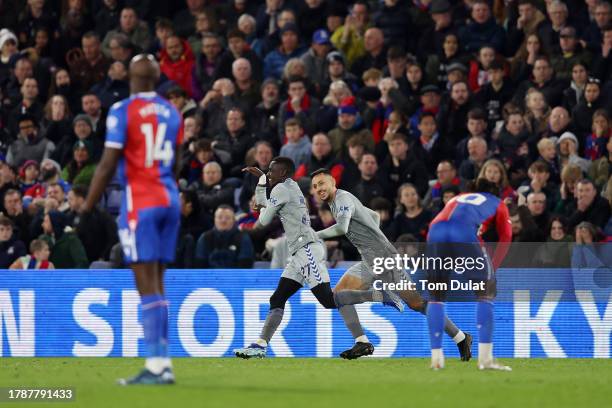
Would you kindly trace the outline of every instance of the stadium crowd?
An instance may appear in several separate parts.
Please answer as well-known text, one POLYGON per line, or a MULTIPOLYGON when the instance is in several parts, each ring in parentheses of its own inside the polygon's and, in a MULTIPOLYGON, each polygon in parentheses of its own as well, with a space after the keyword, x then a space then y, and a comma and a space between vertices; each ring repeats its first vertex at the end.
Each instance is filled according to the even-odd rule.
MULTIPOLYGON (((612 238, 612 197, 612 5, 604 0, 461 0, 250 0, 163 2, 124 0, 1 0, 0 11, 0 268, 48 265, 47 257, 56 268, 85 268, 100 261, 122 264, 116 222, 121 191, 116 181, 108 188, 99 208, 88 214, 78 213, 104 146, 106 112, 112 104, 130 95, 126 67, 133 55, 147 51, 159 59, 162 75, 157 91, 175 105, 185 119, 180 174, 182 223, 175 267, 251 267, 254 261, 269 260, 283 241, 280 222, 256 228, 257 212, 253 210, 256 178, 240 171, 247 164, 266 169, 274 155, 292 157, 297 169, 295 176, 308 200, 313 228, 320 229, 334 223, 329 209, 310 194, 310 172, 326 166, 339 184, 381 215, 383 231, 393 241, 424 241, 429 222, 451 197, 467 189, 470 181, 480 176, 496 183, 513 219, 514 242, 596 242, 612 238)), ((327 241, 329 260, 357 260, 357 252, 345 238, 327 241)))

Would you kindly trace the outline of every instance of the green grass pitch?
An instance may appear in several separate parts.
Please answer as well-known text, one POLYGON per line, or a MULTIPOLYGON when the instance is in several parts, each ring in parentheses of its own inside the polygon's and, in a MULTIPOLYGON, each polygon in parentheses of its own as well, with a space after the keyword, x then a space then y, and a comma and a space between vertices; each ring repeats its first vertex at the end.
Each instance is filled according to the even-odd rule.
POLYGON ((511 365, 514 372, 479 372, 474 362, 462 363, 455 359, 448 360, 446 369, 433 373, 428 367, 428 359, 381 359, 369 358, 352 361, 337 359, 302 359, 272 358, 260 360, 246 360, 219 358, 189 358, 173 359, 178 384, 172 386, 140 387, 121 387, 114 384, 116 378, 135 374, 142 366, 144 360, 132 358, 1 358, 0 363, 0 387, 75 387, 76 401, 67 403, 13 403, 0 405, 19 407, 138 407, 273 408, 412 407, 416 408, 437 407, 516 407, 520 408, 537 407, 612 407, 612 365, 609 360, 575 359, 503 359, 504 363, 511 365))

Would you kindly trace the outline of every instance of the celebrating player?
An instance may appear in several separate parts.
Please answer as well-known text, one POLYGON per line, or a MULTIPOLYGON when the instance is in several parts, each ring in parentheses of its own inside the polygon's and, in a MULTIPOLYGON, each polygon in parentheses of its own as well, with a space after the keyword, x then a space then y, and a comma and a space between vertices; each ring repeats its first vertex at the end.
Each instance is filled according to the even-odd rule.
POLYGON ((267 346, 282 320, 285 304, 306 282, 321 305, 327 308, 338 308, 344 319, 348 305, 366 302, 380 302, 391 305, 402 312, 403 306, 398 296, 391 292, 368 290, 350 292, 348 291, 334 294, 331 289, 329 276, 326 264, 324 247, 310 224, 310 218, 304 197, 297 183, 291 179, 295 171, 295 165, 291 159, 284 157, 276 157, 270 164, 267 176, 257 167, 248 167, 243 170, 260 178, 256 190, 256 203, 261 209, 258 221, 261 225, 268 225, 278 212, 286 235, 291 257, 270 300, 270 308, 259 339, 247 347, 234 350, 236 356, 242 358, 265 357, 267 346), (267 199, 266 188, 268 182, 272 188, 269 199, 267 199))
MULTIPOLYGON (((374 259, 384 257, 395 258, 398 253, 397 249, 392 245, 379 228, 379 214, 366 207, 352 194, 346 191, 336 188, 335 180, 326 169, 320 169, 312 173, 312 185, 316 195, 323 201, 329 204, 333 215, 336 220, 336 224, 318 232, 319 238, 324 239, 345 235, 361 254, 362 261, 352 266, 346 271, 334 289, 336 293, 352 292, 354 290, 372 286, 373 282, 378 279, 396 283, 409 280, 402 270, 396 269, 387 272, 387 276, 374 274, 373 269, 374 259)), ((347 324, 356 342, 352 348, 343 352, 340 357, 351 359, 366 355, 372 354, 373 348, 364 333, 353 306, 351 312, 344 313, 352 316, 351 324, 347 324)), ((446 319, 444 326, 445 331, 457 343, 462 361, 468 361, 471 357, 471 335, 463 332, 455 326, 452 321, 446 319)), ((425 314, 427 303, 414 289, 397 292, 410 308, 420 313, 425 314)))
MULTIPOLYGON (((494 361, 492 352, 493 320, 493 301, 495 294, 495 284, 494 273, 507 253, 508 247, 507 243, 511 241, 512 231, 507 207, 501 199, 496 196, 499 190, 497 186, 484 179, 478 179, 474 186, 474 192, 457 196, 451 199, 431 223, 428 236, 428 251, 443 258, 448 257, 485 257, 487 266, 480 276, 476 275, 477 270, 465 272, 466 276, 474 278, 479 277, 485 282, 485 290, 477 292, 477 324, 479 335, 478 367, 482 370, 486 369, 510 371, 510 367, 498 364, 494 361), (482 247, 480 238, 494 223, 498 237, 498 244, 493 257, 493 267, 490 266, 486 249, 482 247)), ((431 366, 434 370, 444 368, 444 355, 442 349, 442 340, 440 335, 444 325, 445 318, 444 301, 446 297, 446 291, 437 289, 429 292, 434 300, 429 302, 427 308, 427 316, 430 335, 432 359, 431 366)), ((448 284, 451 272, 441 268, 428 271, 430 282, 448 284)))
POLYGON ((134 378, 118 380, 122 385, 141 384, 174 384, 174 377, 168 353, 168 304, 164 296, 163 276, 166 264, 174 260, 180 220, 179 193, 172 168, 180 161, 175 154, 182 138, 182 122, 180 114, 170 103, 156 94, 154 90, 160 74, 159 66, 152 56, 142 54, 134 57, 129 66, 131 96, 113 105, 107 119, 107 132, 104 152, 93 179, 89 194, 83 206, 84 211, 90 211, 98 201, 118 165, 120 178, 124 193, 119 220, 119 232, 125 260, 131 266, 141 298, 142 323, 148 355, 144 369, 134 378))

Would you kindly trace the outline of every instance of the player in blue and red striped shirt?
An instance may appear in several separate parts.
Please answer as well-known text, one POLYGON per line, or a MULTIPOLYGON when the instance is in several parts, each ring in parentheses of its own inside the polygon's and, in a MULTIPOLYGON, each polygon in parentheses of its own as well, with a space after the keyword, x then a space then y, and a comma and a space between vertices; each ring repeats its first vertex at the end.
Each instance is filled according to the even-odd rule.
POLYGON ((171 103, 157 95, 154 90, 159 77, 159 66, 152 56, 142 54, 134 57, 130 64, 130 84, 131 96, 113 105, 107 117, 107 132, 104 152, 95 174, 83 211, 89 211, 96 204, 116 169, 124 192, 119 219, 119 233, 126 263, 131 265, 141 298, 142 323, 148 355, 144 369, 139 375, 127 380, 120 380, 120 384, 170 384, 175 382, 168 353, 168 304, 164 297, 163 280, 165 265, 174 260, 180 220, 180 209, 178 187, 175 179, 178 148, 182 142, 183 130, 181 115, 171 103))
MULTIPOLYGON (((477 292, 477 325, 479 332, 479 355, 478 368, 483 369, 511 370, 509 367, 495 363, 492 353, 493 315, 493 301, 495 294, 495 285, 494 272, 500 265, 508 250, 508 244, 513 236, 507 207, 497 195, 499 190, 495 185, 484 179, 477 179, 473 193, 462 194, 451 199, 431 223, 427 239, 429 256, 445 257, 481 259, 482 271, 475 267, 465 272, 465 275, 474 281, 485 281, 486 290, 477 292), (489 228, 496 228, 498 241, 491 265, 487 251, 484 247, 481 237, 489 228)), ((442 350, 442 342, 445 318, 444 303, 447 293, 443 290, 430 291, 432 298, 428 303, 427 313, 432 353, 432 369, 444 368, 444 356, 442 350)), ((451 271, 441 268, 428 271, 430 282, 449 284, 451 271)))

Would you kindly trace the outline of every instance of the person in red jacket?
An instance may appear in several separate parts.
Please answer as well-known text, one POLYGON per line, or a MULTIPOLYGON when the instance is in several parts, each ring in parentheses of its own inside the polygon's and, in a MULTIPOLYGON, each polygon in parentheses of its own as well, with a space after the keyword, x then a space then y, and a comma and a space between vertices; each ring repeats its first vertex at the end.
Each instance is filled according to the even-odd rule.
POLYGON ((166 41, 165 45, 160 54, 160 68, 163 74, 178 85, 187 92, 190 97, 193 97, 192 78, 192 69, 195 63, 195 59, 188 42, 175 35, 171 35, 166 41))

